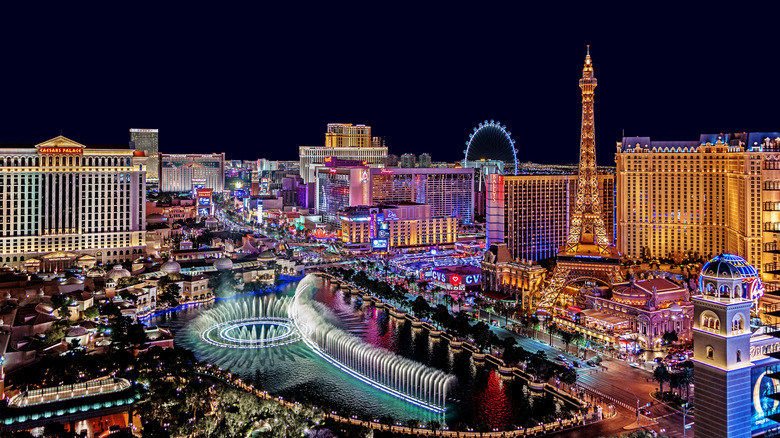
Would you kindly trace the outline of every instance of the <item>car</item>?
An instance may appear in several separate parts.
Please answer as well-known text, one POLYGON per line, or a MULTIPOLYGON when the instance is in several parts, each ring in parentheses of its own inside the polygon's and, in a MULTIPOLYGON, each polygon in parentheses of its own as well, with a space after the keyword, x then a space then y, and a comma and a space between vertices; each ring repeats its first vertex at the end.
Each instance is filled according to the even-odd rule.
POLYGON ((646 416, 650 416, 652 413, 649 409, 645 408, 643 408, 639 410, 641 414, 646 416))
POLYGON ((638 363, 634 362, 633 362, 629 364, 629 365, 634 368, 638 368, 641 366, 638 363))
POLYGON ((586 360, 586 364, 591 367, 594 367, 595 365, 595 364, 592 360, 588 360, 587 362, 586 360))
POLYGON ((575 361, 573 361, 572 364, 575 368, 579 368, 580 366, 579 362, 575 361))
POLYGON ((563 354, 559 354, 556 358, 562 361, 566 361, 567 360, 565 356, 563 354))

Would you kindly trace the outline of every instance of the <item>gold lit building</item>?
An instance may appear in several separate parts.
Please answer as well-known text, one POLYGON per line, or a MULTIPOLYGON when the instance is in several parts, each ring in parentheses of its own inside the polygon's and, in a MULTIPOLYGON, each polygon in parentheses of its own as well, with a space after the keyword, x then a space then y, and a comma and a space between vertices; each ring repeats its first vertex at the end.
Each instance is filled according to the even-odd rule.
POLYGON ((617 200, 618 248, 622 254, 633 258, 697 255, 709 258, 720 253, 732 253, 743 257, 758 269, 765 281, 774 279, 778 269, 778 238, 780 234, 780 133, 738 133, 732 134, 702 135, 699 141, 652 141, 647 137, 627 137, 617 144, 617 200))
POLYGON ((114 263, 136 259, 145 253, 145 182, 147 158, 143 152, 131 149, 127 146, 86 146, 64 137, 60 136, 39 144, 0 144, 0 263, 34 272, 98 263, 114 263))
POLYGON ((371 137, 371 127, 361 124, 355 125, 343 123, 332 123, 327 125, 327 130, 325 136, 325 146, 299 146, 299 157, 300 163, 299 172, 305 183, 314 182, 316 178, 316 168, 324 165, 327 158, 356 161, 361 162, 370 167, 384 167, 388 155, 387 148, 380 137, 371 137))
POLYGON ((430 205, 407 202, 394 205, 385 205, 377 207, 352 207, 339 212, 339 216, 341 232, 341 240, 350 247, 357 248, 362 246, 366 249, 381 251, 391 248, 428 248, 434 246, 453 246, 457 240, 458 220, 454 217, 432 217, 430 205))
MULTIPOLYGON (((486 187, 487 201, 486 229, 488 244, 505 243, 512 259, 536 261, 556 256, 561 246, 566 243, 570 225, 569 214, 575 202, 577 191, 577 174, 554 174, 540 171, 539 173, 513 176, 488 175, 486 187)), ((605 224, 609 240, 614 240, 614 174, 601 173, 597 175, 599 195, 605 224)))

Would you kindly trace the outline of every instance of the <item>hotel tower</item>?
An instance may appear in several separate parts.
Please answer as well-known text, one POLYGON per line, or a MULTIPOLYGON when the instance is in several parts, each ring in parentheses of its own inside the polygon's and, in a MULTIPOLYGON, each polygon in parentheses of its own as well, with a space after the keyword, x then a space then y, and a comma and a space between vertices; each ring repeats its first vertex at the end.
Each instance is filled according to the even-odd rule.
POLYGON ((144 253, 146 155, 141 151, 135 151, 126 146, 86 146, 64 137, 60 136, 39 144, 0 144, 0 263, 30 271, 60 269, 78 264, 111 263, 135 259, 144 253))

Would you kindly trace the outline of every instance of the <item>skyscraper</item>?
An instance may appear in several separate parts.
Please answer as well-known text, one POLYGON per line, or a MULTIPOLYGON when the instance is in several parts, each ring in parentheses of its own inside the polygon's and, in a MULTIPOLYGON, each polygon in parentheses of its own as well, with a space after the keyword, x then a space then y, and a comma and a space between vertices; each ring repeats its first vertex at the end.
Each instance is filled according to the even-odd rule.
POLYGON ((320 167, 317 172, 317 213, 323 215, 323 221, 335 224, 337 220, 336 212, 350 206, 370 206, 378 204, 399 204, 411 202, 430 205, 432 217, 455 217, 462 223, 469 223, 473 222, 474 198, 474 169, 416 169, 386 169, 368 168, 364 166, 347 166, 343 167, 320 167))
POLYGON ((403 168, 415 168, 416 166, 416 158, 414 154, 406 153, 407 154, 403 154, 400 158, 400 167, 403 168))
POLYGON ((160 179, 159 192, 191 192, 195 189, 212 189, 217 193, 221 193, 224 188, 225 171, 224 166, 225 156, 223 152, 213 154, 160 154, 159 173, 160 179))
POLYGON ((158 181, 159 154, 158 145, 158 129, 130 129, 131 140, 131 147, 137 150, 144 151, 147 157, 147 180, 158 181))
POLYGON ((300 167, 299 172, 305 183, 314 182, 316 178, 316 170, 318 166, 324 165, 326 158, 330 157, 335 159, 360 161, 371 167, 384 167, 387 156, 387 148, 384 144, 384 140, 380 137, 371 137, 371 127, 364 125, 356 125, 340 123, 332 123, 327 126, 325 146, 299 146, 299 153, 300 167))
POLYGON ((0 144, 0 194, 3 200, 0 204, 0 262, 29 271, 60 269, 79 264, 118 262, 135 259, 145 253, 145 178, 147 158, 142 151, 135 151, 126 146, 86 146, 64 137, 60 136, 39 144, 0 144))
MULTIPOLYGON (((556 256, 561 247, 566 243, 569 235, 571 218, 578 194, 577 174, 558 172, 541 171, 515 176, 492 174, 485 175, 486 187, 486 236, 489 244, 505 243, 513 259, 535 261, 556 256)), ((601 205, 606 229, 610 240, 614 239, 614 174, 600 173, 597 176, 599 201, 601 205)))
POLYGON ((780 236, 780 134, 776 132, 701 135, 699 141, 652 141, 647 137, 626 137, 619 143, 616 156, 618 201, 617 206, 618 241, 620 252, 630 257, 667 257, 673 254, 711 256, 725 252, 740 255, 758 269, 765 281, 776 279, 780 254, 777 241, 780 236))

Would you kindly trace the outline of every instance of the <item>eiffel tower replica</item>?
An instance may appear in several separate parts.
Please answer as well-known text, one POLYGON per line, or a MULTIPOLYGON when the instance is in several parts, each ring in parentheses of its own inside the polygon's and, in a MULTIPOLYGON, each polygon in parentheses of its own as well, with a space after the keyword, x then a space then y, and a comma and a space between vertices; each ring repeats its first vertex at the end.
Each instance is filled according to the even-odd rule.
POLYGON ((540 297, 537 308, 538 312, 552 314, 557 300, 566 285, 581 280, 596 281, 610 285, 621 279, 619 254, 615 247, 610 245, 604 223, 599 195, 595 148, 594 121, 594 92, 597 82, 593 72, 593 68, 588 46, 582 77, 578 82, 582 92, 582 119, 579 170, 577 181, 577 194, 575 204, 570 213, 569 233, 565 244, 560 249, 556 259, 556 266, 550 282, 540 297))

